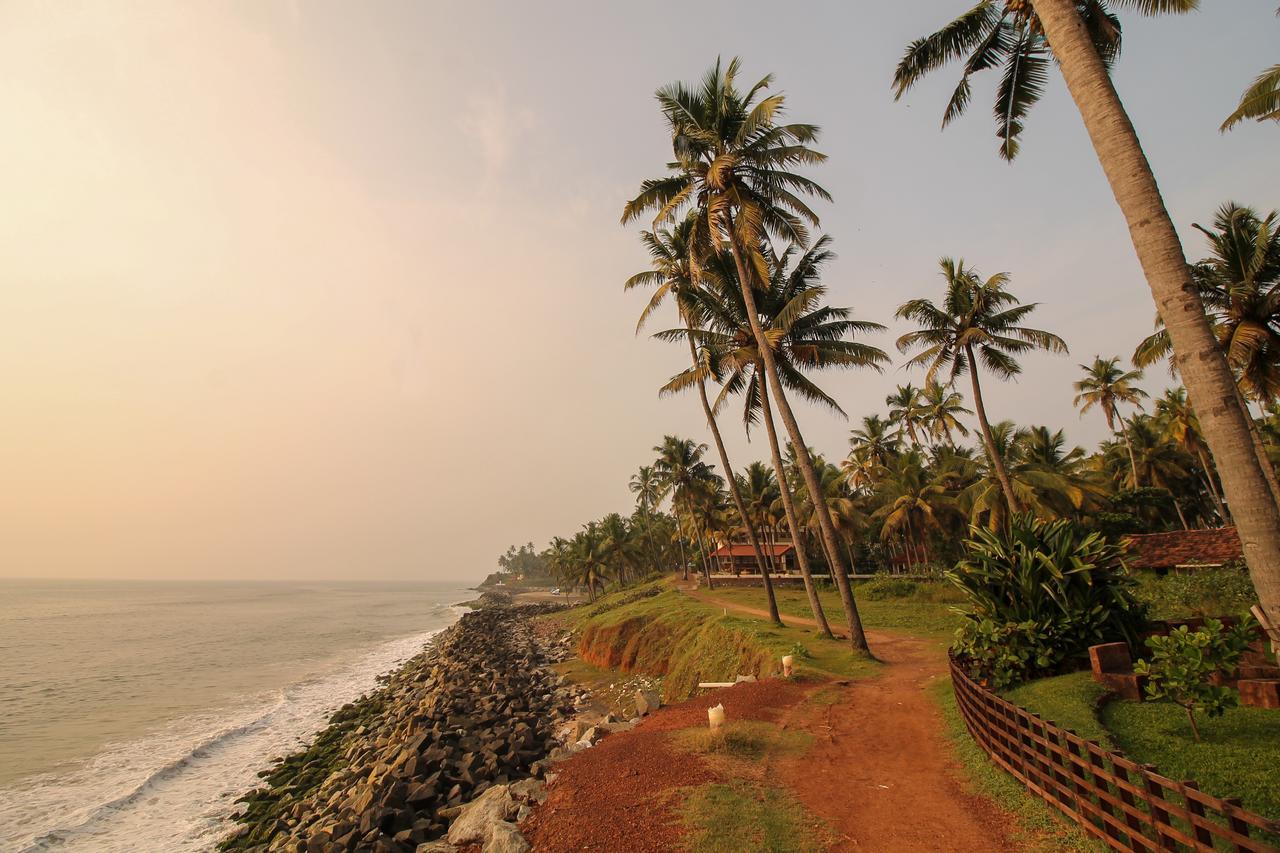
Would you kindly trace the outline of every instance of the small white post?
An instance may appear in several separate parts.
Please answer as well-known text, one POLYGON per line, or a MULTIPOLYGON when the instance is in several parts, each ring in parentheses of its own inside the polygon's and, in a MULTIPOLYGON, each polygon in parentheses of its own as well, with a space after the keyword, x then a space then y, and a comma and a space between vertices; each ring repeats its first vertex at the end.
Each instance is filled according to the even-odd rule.
POLYGON ((783 676, 787 678, 791 677, 793 673, 793 666, 794 660, 793 655, 788 654, 783 656, 781 659, 783 670, 783 676))
POLYGON ((723 725, 725 718, 725 711, 722 703, 708 709, 709 728, 713 730, 719 729, 723 725))

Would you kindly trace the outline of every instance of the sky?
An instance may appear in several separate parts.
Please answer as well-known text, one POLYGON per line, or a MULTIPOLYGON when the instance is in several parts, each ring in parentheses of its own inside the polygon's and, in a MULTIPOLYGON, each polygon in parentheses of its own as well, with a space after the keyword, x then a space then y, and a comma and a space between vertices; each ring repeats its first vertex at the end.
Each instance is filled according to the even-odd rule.
MULTIPOLYGON (((719 55, 743 57, 745 78, 774 73, 792 119, 820 124, 827 163, 811 172, 836 198, 818 209, 839 255, 826 274, 830 301, 891 329, 867 340, 895 353, 887 373, 831 373, 821 379, 850 417, 799 406, 807 441, 833 458, 848 452, 848 431, 899 383, 921 380, 896 358, 894 310, 905 298, 940 295, 937 258, 958 255, 986 274, 1008 270, 1016 296, 1040 303, 1031 323, 1066 337, 1071 355, 1026 357, 1020 382, 987 384, 990 416, 1065 428, 1072 443, 1093 444, 1106 433, 1100 417, 1078 416, 1070 384, 1093 355, 1127 355, 1151 327, 1155 311, 1119 212, 1060 77, 1032 115, 1016 166, 999 160, 990 112, 994 79, 980 80, 970 114, 943 133, 938 122, 956 74, 948 69, 895 104, 888 83, 905 44, 957 15, 966 2, 860 3, 328 2, 119 2, 5 3, 0 58, 0 577, 279 579, 445 579, 482 577, 509 544, 571 534, 587 520, 632 507, 626 481, 666 433, 710 440, 695 397, 659 398, 656 389, 684 366, 681 348, 633 334, 645 295, 622 293, 621 282, 647 264, 634 227, 619 226, 622 204, 667 162, 670 142, 651 94, 660 84, 697 78, 719 55)), ((1222 136, 1216 127, 1280 43, 1274 0, 1206 0, 1195 16, 1149 20, 1127 16, 1125 50, 1115 76, 1191 258, 1205 251, 1193 227, 1230 199, 1269 210, 1280 206, 1280 127, 1249 125, 1222 136)), ((723 423, 735 465, 768 456, 761 435, 748 443, 732 411, 723 423)), ((1168 378, 1156 369, 1146 386, 1157 393, 1168 378)))

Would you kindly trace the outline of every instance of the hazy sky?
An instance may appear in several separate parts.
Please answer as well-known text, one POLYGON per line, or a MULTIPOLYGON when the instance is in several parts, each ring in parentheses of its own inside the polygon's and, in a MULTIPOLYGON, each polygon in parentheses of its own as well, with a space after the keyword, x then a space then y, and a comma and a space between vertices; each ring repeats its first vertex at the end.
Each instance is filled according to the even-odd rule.
MULTIPOLYGON (((621 293, 620 283, 647 260, 619 213, 641 179, 661 173, 670 146, 651 92, 666 81, 695 78, 720 54, 743 56, 748 77, 774 71, 795 119, 820 123, 830 163, 812 172, 837 198, 821 212, 841 258, 828 271, 832 301, 884 322, 905 297, 939 294, 936 258, 958 254, 987 273, 1010 270, 1017 295, 1043 304, 1032 319, 1069 340, 1071 357, 1028 357, 1022 382, 988 386, 991 416, 1066 427, 1073 442, 1096 442, 1103 425, 1072 410, 1070 381, 1093 354, 1127 354, 1150 328, 1154 311, 1117 208, 1059 77, 1031 119, 1021 160, 1010 168, 995 156, 990 79, 981 82, 970 117, 939 134, 950 71, 895 105, 887 83, 904 45, 968 6, 966 0, 901 3, 509 3, 3 3, 0 68, 0 575, 197 578, 455 578, 481 575, 508 543, 571 533, 586 519, 631 506, 626 480, 665 432, 707 438, 694 398, 658 400, 655 389, 682 365, 682 350, 631 334, 645 296, 621 293)), ((1215 129, 1248 81, 1277 57, 1276 0, 1204 0, 1204 12, 1182 19, 1130 20, 1117 80, 1193 258, 1204 250, 1193 229, 1226 200, 1280 208, 1280 128, 1251 125, 1223 137, 1215 129)), ((824 379, 852 420, 801 409, 809 442, 833 456, 847 451, 847 430, 911 374, 895 369, 882 376, 849 373, 824 379)), ((766 457, 761 439, 748 446, 732 413, 724 424, 738 461, 766 457)))

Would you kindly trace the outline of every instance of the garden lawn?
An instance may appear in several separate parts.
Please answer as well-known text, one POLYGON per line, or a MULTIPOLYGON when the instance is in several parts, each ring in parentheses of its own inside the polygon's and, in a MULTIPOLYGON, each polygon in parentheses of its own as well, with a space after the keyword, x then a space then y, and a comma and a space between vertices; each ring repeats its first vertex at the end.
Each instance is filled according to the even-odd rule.
POLYGON ((1160 773, 1170 778, 1196 780, 1206 792, 1219 797, 1239 796, 1245 808, 1274 820, 1280 820, 1280 711, 1252 708, 1229 709, 1223 717, 1211 719, 1198 715, 1203 741, 1195 742, 1183 708, 1166 701, 1140 703, 1115 700, 1096 710, 1098 701, 1104 692, 1087 671, 1034 681, 1005 692, 1007 698, 1045 718, 1122 751, 1135 761, 1156 765, 1160 773))
MULTIPOLYGON (((918 593, 912 596, 877 599, 859 593, 860 584, 855 583, 854 592, 859 612, 865 627, 898 630, 949 644, 962 618, 950 610, 955 602, 929 600, 933 598, 952 598, 950 589, 939 584, 921 584, 918 593)), ((775 589, 779 610, 783 617, 790 616, 812 618, 807 597, 803 589, 775 589)), ((735 603, 764 609, 767 604, 763 588, 715 588, 709 594, 735 603)), ((839 631, 844 624, 843 610, 838 591, 827 589, 820 591, 820 600, 834 631, 839 631)))

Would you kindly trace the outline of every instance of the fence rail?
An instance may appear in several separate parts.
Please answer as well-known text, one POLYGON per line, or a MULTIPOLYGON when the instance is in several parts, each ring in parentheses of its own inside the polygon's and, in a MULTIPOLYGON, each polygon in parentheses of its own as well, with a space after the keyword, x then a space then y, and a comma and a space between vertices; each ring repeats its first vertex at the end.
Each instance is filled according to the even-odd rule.
POLYGON ((953 658, 950 667, 956 702, 970 734, 990 757, 1031 791, 1115 850, 1160 851, 1199 851, 1232 850, 1253 853, 1278 853, 1275 843, 1280 837, 1280 823, 1242 809, 1239 799, 1213 797, 1199 790, 1195 782, 1174 780, 1159 774, 1155 766, 1141 764, 1042 718, 998 696, 975 682, 953 658))

